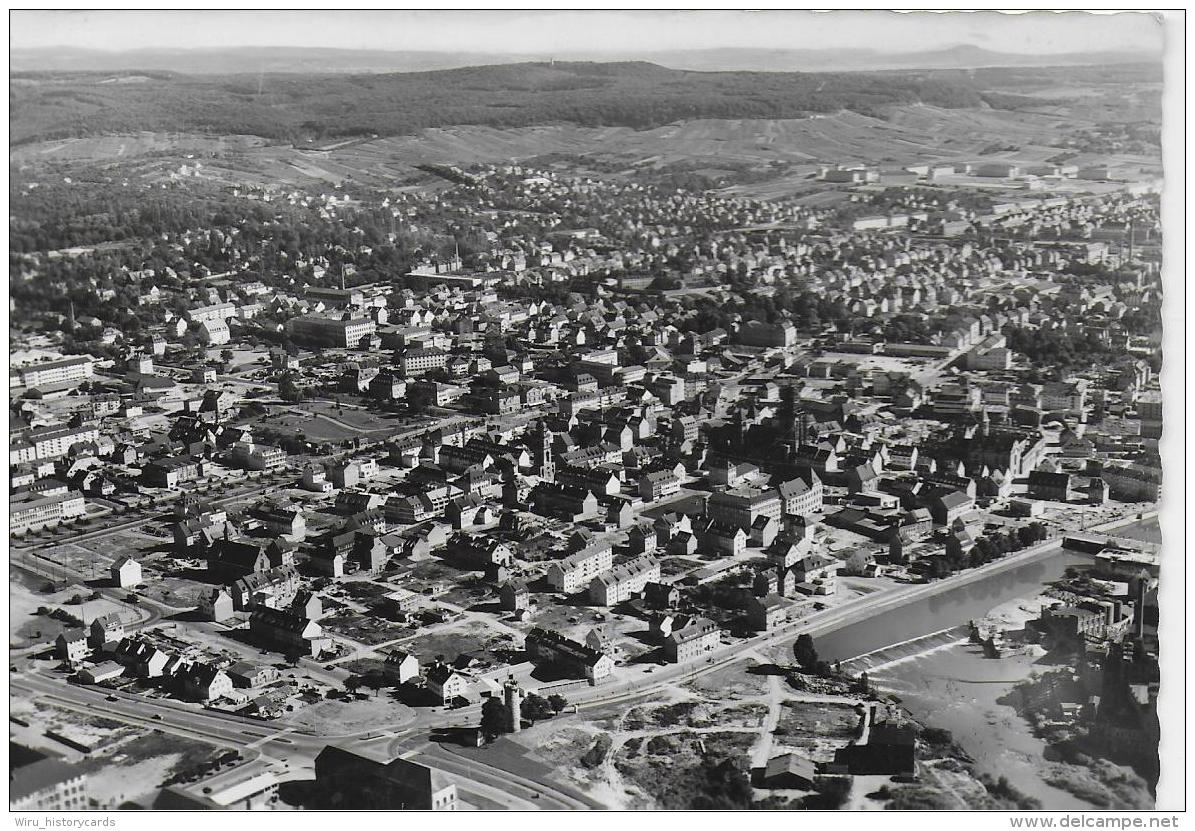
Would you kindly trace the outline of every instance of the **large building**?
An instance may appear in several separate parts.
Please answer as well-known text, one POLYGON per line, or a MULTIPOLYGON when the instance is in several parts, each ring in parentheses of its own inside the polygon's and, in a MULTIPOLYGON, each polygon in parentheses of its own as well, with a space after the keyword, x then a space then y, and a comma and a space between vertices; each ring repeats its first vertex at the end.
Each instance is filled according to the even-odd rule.
POLYGON ((68 357, 56 360, 34 363, 10 371, 10 387, 38 387, 62 384, 78 384, 93 377, 95 361, 90 355, 68 357))
POLYGON ((14 811, 84 811, 88 806, 86 778, 79 765, 48 757, 10 770, 10 809, 14 811))
POLYGON ((389 759, 372 755, 372 751, 328 746, 315 757, 315 788, 318 808, 366 810, 418 810, 451 811, 458 807, 456 786, 446 781, 440 772, 417 762, 401 758, 389 759))
POLYGON ((587 587, 593 578, 611 568, 612 564, 612 549, 610 545, 598 543, 585 548, 549 565, 546 576, 548 584, 556 591, 571 594, 587 587))
POLYGON ((611 569, 592 578, 589 585, 590 601, 596 605, 613 606, 630 599, 632 595, 642 592, 647 583, 659 581, 661 573, 659 561, 650 556, 644 555, 611 569))
POLYGON ((182 484, 199 479, 203 474, 202 462, 198 459, 185 457, 159 458, 145 464, 142 469, 142 481, 147 485, 155 487, 174 488, 182 484))
POLYGON ((62 494, 44 495, 33 492, 24 492, 10 497, 10 532, 19 533, 54 525, 85 514, 85 500, 82 494, 75 491, 68 491, 62 494))
POLYGON ((435 347, 416 347, 405 350, 398 358, 398 365, 403 376, 408 378, 426 373, 430 371, 443 368, 446 364, 449 356, 447 352, 435 347))
POLYGON ((322 627, 315 621, 297 613, 260 606, 254 609, 250 617, 250 633, 255 641, 265 647, 287 655, 297 655, 316 657, 331 646, 331 640, 323 635, 322 627))
POLYGON ((808 474, 809 482, 799 477, 779 484, 776 489, 781 501, 781 508, 783 516, 808 516, 822 509, 824 503, 822 479, 811 469, 808 474))
POLYGON ((306 315, 289 320, 287 330, 294 342, 311 347, 350 348, 359 348, 363 339, 375 335, 378 325, 370 318, 336 318, 317 315, 306 315))
POLYGON ((1108 484, 1110 496, 1121 501, 1132 502, 1155 502, 1159 500, 1161 489, 1161 469, 1133 463, 1105 464, 1098 475, 1108 484))
POLYGON ((199 306, 189 310, 185 314, 190 322, 197 325, 213 321, 226 321, 237 316, 237 308, 233 303, 223 302, 214 304, 199 306))
POLYGON ((300 576, 293 565, 280 565, 262 570, 255 570, 235 579, 227 588, 234 609, 242 611, 246 611, 262 606, 282 608, 290 604, 297 594, 301 584, 300 576))
POLYGON ((513 563, 514 557, 509 547, 500 540, 489 537, 479 536, 469 533, 456 533, 449 539, 445 551, 448 557, 471 569, 482 570, 492 566, 509 566, 513 563))
POLYGON ((274 469, 285 465, 287 453, 278 447, 255 443, 251 438, 247 437, 239 440, 233 445, 230 451, 230 460, 237 466, 247 470, 257 471, 274 469))
POLYGON ((791 323, 785 322, 774 324, 769 324, 759 321, 746 321, 737 333, 737 341, 746 345, 760 347, 790 347, 795 345, 797 334, 795 326, 791 323))
POLYGON ((613 660, 607 655, 587 645, 569 639, 557 632, 536 628, 527 635, 525 642, 526 651, 533 661, 561 668, 594 684, 610 675, 614 667, 613 660))
POLYGON ((45 459, 54 459, 65 455, 74 444, 96 441, 100 435, 97 427, 84 425, 76 427, 49 426, 20 431, 10 434, 10 464, 15 465, 45 459))
POLYGON ((722 523, 749 529, 760 516, 778 520, 782 517, 783 503, 777 490, 747 487, 741 487, 713 494, 707 504, 707 513, 710 518, 722 523))
POLYGON ((680 663, 692 660, 716 648, 720 641, 720 630, 716 623, 706 618, 698 617, 688 620, 679 629, 674 621, 672 632, 664 639, 663 650, 665 660, 671 663, 680 663))
POLYGON ((644 473, 639 478, 638 483, 640 497, 645 501, 653 501, 679 493, 681 485, 680 480, 673 470, 663 469, 644 473))

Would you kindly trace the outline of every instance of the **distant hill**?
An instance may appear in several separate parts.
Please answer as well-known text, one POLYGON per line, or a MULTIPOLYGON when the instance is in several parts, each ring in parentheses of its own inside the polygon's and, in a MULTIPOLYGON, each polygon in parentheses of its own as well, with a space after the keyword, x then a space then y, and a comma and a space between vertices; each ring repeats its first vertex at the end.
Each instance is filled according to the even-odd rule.
POLYGON ((354 50, 332 48, 243 47, 237 48, 183 49, 143 49, 113 52, 78 48, 15 49, 11 53, 11 72, 109 72, 144 71, 200 75, 222 75, 260 73, 340 74, 426 71, 508 63, 526 62, 529 58, 500 53, 466 53, 423 51, 354 50))
POLYGON ((13 49, 10 53, 10 71, 92 72, 159 71, 205 75, 260 73, 382 73, 423 71, 557 59, 604 62, 648 61, 673 69, 704 71, 874 71, 888 69, 952 69, 959 68, 1098 65, 1160 61, 1161 55, 1121 52, 1080 52, 1038 55, 997 52, 966 44, 943 49, 911 52, 889 52, 865 49, 776 49, 732 48, 640 52, 596 51, 586 53, 522 55, 499 52, 396 51, 277 47, 210 49, 145 49, 114 52, 74 48, 13 49))
POLYGON ((903 53, 861 49, 791 50, 769 49, 724 49, 692 50, 652 53, 647 59, 672 68, 694 70, 803 71, 875 71, 899 69, 974 69, 992 67, 1024 67, 1087 66, 1160 61, 1161 55, 1145 55, 1128 52, 1081 52, 1037 55, 997 52, 972 45, 961 45, 944 49, 903 53))
POLYGON ((514 64, 392 74, 320 74, 263 73, 219 75, 185 75, 156 70, 87 73, 75 71, 50 73, 13 72, 10 78, 11 142, 140 131, 254 135, 292 141, 368 135, 406 135, 427 127, 462 125, 517 127, 559 123, 646 129, 686 119, 795 118, 845 110, 880 117, 896 106, 922 103, 944 108, 1006 106, 1007 99, 991 100, 962 74, 943 79, 927 73, 813 73, 697 72, 668 69, 648 62, 598 63, 518 63, 514 64))

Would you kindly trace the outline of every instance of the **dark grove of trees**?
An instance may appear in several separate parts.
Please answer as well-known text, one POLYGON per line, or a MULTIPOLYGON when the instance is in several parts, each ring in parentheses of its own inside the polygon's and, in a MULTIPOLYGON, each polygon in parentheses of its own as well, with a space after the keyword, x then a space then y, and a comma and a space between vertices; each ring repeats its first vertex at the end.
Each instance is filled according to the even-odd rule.
POLYGON ((1008 340, 1008 347, 1015 352, 1024 354, 1032 364, 1064 374, 1069 370, 1097 363, 1109 363, 1121 353, 1101 341, 1096 333, 1074 328, 1063 330, 1030 329, 1016 326, 1008 326, 1004 332, 1008 340))
POLYGON ((103 83, 111 74, 27 74, 11 89, 12 142, 131 131, 180 132, 254 135, 289 141, 377 134, 406 134, 430 127, 467 124, 514 127, 563 122, 647 129, 683 119, 722 118, 790 118, 849 110, 881 118, 893 106, 921 103, 948 108, 999 106, 1003 100, 991 97, 962 74, 946 79, 923 74, 694 72, 669 69, 646 62, 625 63, 531 63, 411 73, 351 75, 190 76, 162 74, 134 84, 103 83))

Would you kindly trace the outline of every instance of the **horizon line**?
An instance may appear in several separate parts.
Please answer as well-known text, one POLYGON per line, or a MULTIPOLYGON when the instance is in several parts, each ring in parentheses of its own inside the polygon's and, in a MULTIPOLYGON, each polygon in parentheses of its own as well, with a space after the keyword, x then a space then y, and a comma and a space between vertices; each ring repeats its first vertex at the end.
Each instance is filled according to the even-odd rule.
MULTIPOLYGON (((736 45, 668 48, 657 49, 629 47, 621 49, 597 47, 564 51, 580 54, 661 54, 688 52, 742 51, 747 52, 868 52, 880 55, 910 56, 970 48, 991 54, 1035 57, 1112 53, 1129 55, 1136 54, 1164 53, 1164 48, 1155 49, 1122 47, 1097 48, 1086 50, 1049 51, 1039 50, 1024 52, 1005 49, 991 49, 972 42, 959 42, 954 44, 913 50, 886 49, 864 46, 799 47, 743 46, 736 45)), ((150 52, 168 52, 191 53, 209 51, 258 50, 311 50, 397 54, 511 55, 530 56, 559 54, 560 50, 530 51, 515 49, 489 51, 473 49, 436 49, 363 47, 301 44, 245 44, 230 46, 209 45, 193 46, 142 46, 130 48, 112 48, 61 43, 32 46, 12 46, 10 52, 72 49, 77 51, 114 55, 150 52)))

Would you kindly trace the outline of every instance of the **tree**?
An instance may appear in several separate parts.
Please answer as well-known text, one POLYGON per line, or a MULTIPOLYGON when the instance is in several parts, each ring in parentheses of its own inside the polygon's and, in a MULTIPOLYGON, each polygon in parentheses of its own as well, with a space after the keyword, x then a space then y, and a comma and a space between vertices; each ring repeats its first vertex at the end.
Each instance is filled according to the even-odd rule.
POLYGON ((849 796, 852 785, 851 778, 842 776, 818 776, 814 782, 815 794, 805 797, 802 803, 802 808, 818 810, 837 810, 845 804, 849 796))
POLYGON ((507 707, 499 698, 491 697, 484 702, 482 707, 480 728, 487 741, 491 741, 495 737, 505 733, 509 715, 507 707))
POLYGON ((802 634, 798 636, 793 648, 795 659, 804 671, 811 671, 815 669, 818 663, 818 655, 813 643, 812 635, 807 634, 802 634))
POLYGON ((523 702, 521 713, 532 721, 537 721, 553 717, 557 711, 553 708, 548 700, 534 693, 530 693, 526 697, 523 702))
POLYGON ((1024 526, 1017 530, 1017 535, 1022 547, 1027 547, 1033 544, 1036 540, 1036 535, 1032 528, 1028 526, 1024 526))
POLYGON ((997 552, 991 541, 985 536, 977 539, 974 550, 974 559, 980 562, 987 562, 994 558, 997 552))
POLYGON ((558 713, 568 706, 568 700, 559 694, 552 694, 548 697, 548 701, 553 710, 558 713))
POLYGON ((354 695, 362 683, 362 679, 355 675, 350 675, 343 682, 345 690, 354 695))
POLYGON ((742 769, 731 759, 724 759, 717 764, 706 769, 706 786, 691 804, 693 808, 704 810, 725 810, 744 809, 750 806, 753 793, 749 779, 742 769))
POLYGON ((282 400, 292 403, 302 401, 304 396, 302 391, 295 383, 290 373, 284 373, 279 379, 278 383, 279 395, 282 400))

